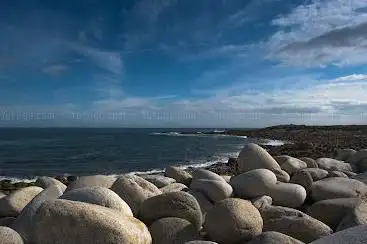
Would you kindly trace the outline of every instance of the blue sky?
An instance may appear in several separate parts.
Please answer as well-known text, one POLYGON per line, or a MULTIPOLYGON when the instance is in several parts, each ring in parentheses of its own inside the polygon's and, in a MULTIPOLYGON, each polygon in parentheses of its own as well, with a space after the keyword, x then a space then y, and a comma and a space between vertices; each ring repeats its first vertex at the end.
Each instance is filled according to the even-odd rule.
POLYGON ((67 0, 63 1, 29 0, 20 1, 2 0, 0 7, 0 126, 41 126, 184 127, 258 127, 282 123, 323 124, 361 124, 367 121, 367 1, 361 0, 151 0, 104 1, 100 0, 67 0))

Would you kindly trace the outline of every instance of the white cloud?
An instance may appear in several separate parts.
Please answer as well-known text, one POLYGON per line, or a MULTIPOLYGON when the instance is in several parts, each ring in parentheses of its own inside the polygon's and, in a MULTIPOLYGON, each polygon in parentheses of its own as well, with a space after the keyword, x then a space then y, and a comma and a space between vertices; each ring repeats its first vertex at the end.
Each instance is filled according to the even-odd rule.
POLYGON ((354 74, 350 75, 336 78, 332 81, 334 81, 338 82, 343 81, 358 81, 362 80, 363 81, 367 81, 367 75, 365 74, 354 74))
POLYGON ((68 70, 68 67, 64 65, 60 65, 57 64, 53 65, 47 66, 42 69, 42 73, 43 72, 50 75, 58 75, 68 70))

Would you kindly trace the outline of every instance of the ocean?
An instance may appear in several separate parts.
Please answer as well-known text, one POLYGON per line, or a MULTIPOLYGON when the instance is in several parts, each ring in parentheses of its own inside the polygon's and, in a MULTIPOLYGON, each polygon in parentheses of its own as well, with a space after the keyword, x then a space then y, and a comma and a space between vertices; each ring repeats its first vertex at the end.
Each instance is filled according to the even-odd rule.
MULTIPOLYGON (((260 141, 254 138, 227 136, 214 133, 210 135, 201 134, 214 129, 128 129, 56 128, 0 128, 0 179, 32 179, 37 176, 84 175, 98 174, 115 175, 131 172, 159 172, 169 165, 175 165, 183 167, 200 167, 219 162, 227 162, 229 157, 236 157, 241 149, 246 143, 260 141)), ((270 140, 262 143, 278 143, 270 140)))

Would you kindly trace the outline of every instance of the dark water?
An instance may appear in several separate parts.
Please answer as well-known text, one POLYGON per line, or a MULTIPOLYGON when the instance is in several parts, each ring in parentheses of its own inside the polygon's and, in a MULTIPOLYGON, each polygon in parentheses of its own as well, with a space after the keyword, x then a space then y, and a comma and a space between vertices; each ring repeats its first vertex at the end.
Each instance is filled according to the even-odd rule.
MULTIPOLYGON (((100 174, 116 174, 134 171, 146 171, 156 169, 162 169, 168 165, 196 165, 227 160, 229 156, 239 152, 240 148, 250 140, 239 137, 229 137, 217 135, 193 135, 159 134, 159 132, 172 131, 172 129, 73 129, 69 128, 27 129, 8 129, 2 128, 0 132, 0 176, 23 177, 30 177, 42 175, 48 175, 52 176, 68 174, 75 175, 100 174)), ((194 133, 203 129, 191 130, 194 133)), ((173 131, 184 131, 177 129, 173 131)))

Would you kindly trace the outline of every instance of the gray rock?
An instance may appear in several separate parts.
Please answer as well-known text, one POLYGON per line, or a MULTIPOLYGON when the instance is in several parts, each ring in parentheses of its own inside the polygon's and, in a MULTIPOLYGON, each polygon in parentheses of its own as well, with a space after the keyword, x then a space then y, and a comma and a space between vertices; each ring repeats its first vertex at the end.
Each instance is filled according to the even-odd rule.
POLYGON ((315 181, 321 180, 327 177, 329 173, 326 170, 318 168, 307 168, 300 171, 305 172, 306 172, 310 174, 314 182, 315 181))
POLYGON ((44 190, 40 187, 32 186, 29 187, 26 187, 15 191, 0 200, 0 217, 14 217, 18 216, 25 206, 37 195, 44 190))
POLYGON ((230 197, 232 195, 233 191, 231 185, 226 182, 222 179, 223 180, 216 180, 198 179, 194 179, 191 184, 190 187, 192 189, 201 192, 208 197, 211 201, 216 202, 223 200, 230 197))
POLYGON ((56 199, 62 195, 63 193, 62 189, 56 184, 52 184, 47 188, 45 189, 32 199, 24 208, 20 214, 16 219, 11 225, 11 228, 18 232, 26 243, 33 239, 32 236, 34 223, 33 220, 37 210, 44 201, 56 199))
POLYGON ((228 175, 221 175, 222 178, 228 183, 229 183, 232 176, 228 175))
POLYGON ((21 237, 17 232, 10 228, 2 226, 0 226, 0 243, 3 244, 22 244, 24 243, 21 237))
POLYGON ((165 170, 165 175, 176 180, 179 183, 185 184, 185 185, 189 186, 191 182, 192 178, 191 174, 182 169, 178 168, 180 167, 168 166, 165 170))
POLYGON ((152 244, 182 244, 188 241, 196 240, 197 239, 201 239, 197 229, 189 221, 179 218, 169 217, 167 218, 162 218, 155 221, 149 228, 152 238, 152 244))
POLYGON ((312 194, 312 197, 315 202, 328 199, 343 198, 347 198, 362 197, 366 196, 367 192, 367 185, 357 180, 345 178, 335 177, 333 178, 329 178, 318 181, 314 183, 311 190, 312 194))
POLYGON ((134 216, 139 213, 140 205, 148 198, 162 194, 162 192, 153 184, 136 175, 125 175, 116 180, 114 184, 111 186, 111 190, 118 194, 130 207, 133 212, 134 216))
POLYGON ((309 244, 363 244, 367 243, 367 225, 362 225, 360 226, 359 226, 347 229, 322 238, 311 243, 309 244))
POLYGON ((278 181, 286 183, 290 181, 290 175, 286 172, 284 170, 280 170, 274 169, 276 170, 273 170, 274 175, 275 174, 278 181))
POLYGON ((193 181, 194 180, 199 180, 203 179, 206 180, 223 181, 225 182, 225 180, 219 175, 208 170, 202 169, 197 169, 192 172, 193 181))
POLYGON ((268 232, 264 232, 257 236, 249 242, 245 243, 248 244, 304 244, 304 243, 298 240, 284 234, 278 232, 270 231, 268 232))
POLYGON ((307 168, 318 168, 318 164, 317 164, 316 160, 313 159, 308 157, 300 157, 302 158, 298 158, 307 164, 307 168))
POLYGON ((321 221, 329 226, 334 230, 335 230, 345 216, 358 206, 362 199, 356 198, 340 198, 338 199, 331 199, 320 201, 315 203, 309 208, 308 213, 311 216, 321 221))
POLYGON ((116 180, 116 178, 112 176, 99 175, 95 175, 91 176, 82 176, 76 180, 71 182, 68 186, 65 192, 81 188, 88 187, 95 187, 97 186, 101 187, 110 188, 116 180))
POLYGON ((141 177, 146 180, 150 182, 159 188, 162 188, 166 186, 171 184, 176 183, 176 180, 172 178, 163 176, 161 175, 142 175, 139 177, 141 177))
POLYGON ((251 200, 252 204, 258 209, 263 208, 266 206, 272 205, 272 198, 269 196, 261 196, 263 197, 256 198, 251 200))
POLYGON ((162 192, 163 193, 175 192, 180 191, 188 190, 189 188, 185 185, 181 183, 173 183, 171 184, 161 188, 160 189, 162 192))
POLYGON ((351 164, 345 162, 330 158, 320 158, 316 160, 318 164, 319 168, 321 168, 330 171, 336 170, 339 171, 353 171, 352 168, 351 164))
POLYGON ((367 224, 367 202, 364 200, 362 200, 354 209, 345 216, 338 226, 336 231, 341 231, 345 229, 354 227, 358 225, 362 225, 367 224))
POLYGON ((311 190, 313 182, 313 179, 310 173, 306 171, 301 171, 298 171, 293 174, 291 179, 290 182, 291 183, 297 184, 303 186, 306 191, 307 195, 309 195, 309 193, 311 190))
POLYGON ((304 215, 304 213, 298 210, 291 208, 279 206, 267 205, 262 206, 264 207, 259 208, 259 211, 264 221, 268 221, 267 220, 280 218, 285 216, 294 217, 299 217, 304 215))
POLYGON ((17 218, 13 217, 3 217, 5 218, 0 218, 0 226, 5 226, 9 227, 15 220, 17 218))
POLYGON ((195 198, 191 194, 184 192, 174 192, 170 193, 167 193, 152 197, 146 200, 142 203, 141 208, 139 214, 139 218, 144 221, 148 226, 158 219, 168 217, 176 217, 185 219, 189 221, 199 230, 202 224, 202 215, 201 210, 199 204, 195 198))
POLYGON ((304 162, 296 158, 290 157, 289 158, 285 160, 281 165, 280 163, 281 168, 285 171, 290 175, 292 175, 298 171, 302 169, 307 168, 307 164, 304 162))
POLYGON ((205 195, 200 192, 192 190, 189 190, 188 193, 192 195, 198 202, 200 206, 202 214, 202 223, 206 222, 205 221, 205 218, 206 214, 214 205, 205 195))
POLYGON ((336 177, 349 178, 345 173, 338 171, 330 171, 328 175, 329 178, 336 177))
POLYGON ((358 175, 357 173, 349 171, 344 171, 341 173, 343 173, 349 177, 352 177, 358 175))
POLYGON ((115 210, 97 205, 69 200, 57 199, 58 200, 47 201, 41 204, 34 217, 34 240, 31 241, 38 244, 59 243, 77 244, 82 243, 102 243, 119 244, 123 243, 130 244, 151 244, 151 237, 147 227, 141 222, 133 217, 127 216, 115 210))
POLYGON ((66 189, 67 188, 66 185, 59 181, 53 178, 45 176, 41 176, 43 177, 38 177, 35 183, 35 185, 36 185, 40 187, 44 188, 44 189, 54 185, 58 186, 63 193, 66 189))
POLYGON ((85 187, 66 192, 59 198, 62 199, 76 201, 94 204, 102 206, 113 209, 122 213, 129 216, 133 216, 132 211, 126 202, 119 197, 116 193, 109 189, 102 187, 85 187))
POLYGON ((347 161, 350 157, 356 153, 357 151, 353 149, 338 149, 337 152, 337 154, 335 158, 337 160, 343 161, 347 161))
POLYGON ((215 205, 207 214, 204 226, 205 230, 212 241, 229 244, 250 240, 262 232, 263 225, 263 221, 259 212, 249 201, 235 198, 229 198, 215 204, 215 205))

